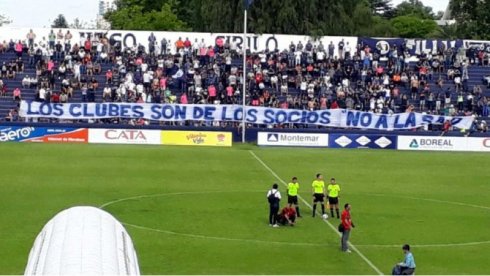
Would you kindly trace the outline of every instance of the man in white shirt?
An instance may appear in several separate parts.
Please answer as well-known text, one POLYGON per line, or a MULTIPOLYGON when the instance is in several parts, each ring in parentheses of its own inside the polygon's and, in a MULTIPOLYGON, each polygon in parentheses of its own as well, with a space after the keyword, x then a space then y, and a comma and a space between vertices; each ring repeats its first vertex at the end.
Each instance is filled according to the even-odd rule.
POLYGON ((39 91, 39 98, 41 101, 45 101, 46 94, 46 90, 43 88, 42 87, 39 91))
POLYGON ((279 210, 280 205, 281 195, 278 189, 278 184, 274 183, 271 190, 269 190, 266 197, 267 197, 269 204, 270 208, 269 217, 269 225, 273 227, 280 227, 277 223, 277 218, 279 210))
POLYGON ((301 61, 302 51, 297 50, 299 51, 294 52, 295 58, 295 66, 300 65, 301 63, 301 61))
POLYGON ((316 55, 317 61, 318 63, 322 63, 324 61, 325 57, 325 52, 323 51, 318 51, 316 55))
POLYGON ((345 59, 350 59, 351 57, 351 45, 350 47, 349 42, 347 42, 345 47, 344 48, 345 55, 345 59))

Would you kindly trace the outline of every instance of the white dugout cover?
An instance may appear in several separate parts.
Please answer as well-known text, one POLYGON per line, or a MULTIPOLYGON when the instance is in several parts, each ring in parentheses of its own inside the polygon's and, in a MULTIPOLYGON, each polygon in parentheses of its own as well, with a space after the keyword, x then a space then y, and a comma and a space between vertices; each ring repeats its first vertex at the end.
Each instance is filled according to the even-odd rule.
POLYGON ((25 274, 26 275, 140 275, 139 267, 136 253, 131 238, 120 222, 107 212, 96 207, 73 207, 60 212, 47 223, 38 235, 30 252, 25 274))

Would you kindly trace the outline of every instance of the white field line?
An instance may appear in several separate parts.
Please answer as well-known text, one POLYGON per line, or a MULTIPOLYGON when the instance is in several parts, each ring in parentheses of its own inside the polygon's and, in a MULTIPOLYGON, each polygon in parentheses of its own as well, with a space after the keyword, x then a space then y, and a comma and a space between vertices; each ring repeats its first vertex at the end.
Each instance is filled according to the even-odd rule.
POLYGON ((116 199, 112 201, 107 202, 99 206, 98 208, 103 209, 108 206, 114 204, 125 201, 139 199, 155 197, 160 197, 178 195, 184 195, 201 194, 205 194, 226 193, 235 193, 240 192, 247 193, 264 192, 262 191, 242 191, 230 190, 228 191, 198 191, 192 192, 194 191, 184 192, 172 192, 170 193, 152 194, 135 196, 118 199, 116 199))
MULTIPOLYGON (((218 240, 243 242, 260 243, 295 246, 299 246, 322 247, 331 245, 332 244, 303 243, 294 243, 275 241, 269 241, 249 239, 230 238, 210 236, 176 232, 172 231, 147 227, 123 222, 124 225, 138 229, 162 233, 187 237, 194 238, 218 240)), ((264 191, 214 191, 178 192, 142 195, 129 197, 118 199, 102 204, 99 208, 102 209, 113 204, 130 200, 158 197, 181 195, 206 194, 221 193, 226 193, 249 192, 251 193, 264 191)), ((435 247, 448 247, 471 246, 486 244, 490 244, 490 241, 478 241, 476 242, 453 243, 441 244, 415 244, 410 246, 420 248, 435 247)), ((454 204, 485 209, 489 207, 484 206, 472 205, 454 202, 426 199, 422 198, 402 197, 405 198, 416 199, 439 202, 441 203, 454 204)), ((396 244, 358 244, 357 247, 362 247, 397 248, 403 246, 396 244)), ((13 239, 0 237, 0 240, 15 240, 13 239)), ((376 196, 387 196, 383 194, 370 194, 376 196)), ((305 202, 306 206, 310 204, 305 202)), ((23 239, 14 239, 18 241, 23 239)))
MULTIPOLYGON (((439 247, 452 247, 469 246, 473 246, 485 244, 490 244, 490 241, 481 241, 477 242, 473 242, 457 243, 435 244, 410 244, 410 247, 417 248, 439 247)), ((359 245, 359 244, 356 246, 361 247, 368 247, 389 248, 394 248, 392 247, 399 248, 400 248, 404 245, 391 245, 373 244, 359 245)))
POLYGON ((260 243, 280 245, 293 246, 299 246, 318 247, 322 247, 327 246, 323 244, 303 243, 295 243, 276 241, 270 241, 250 239, 231 238, 211 236, 194 234, 186 233, 175 232, 173 231, 147 227, 128 223, 122 223, 126 226, 129 226, 134 228, 162 233, 173 235, 193 238, 206 239, 226 241, 246 242, 255 243, 260 243))
MULTIPOLYGON (((363 253, 358 250, 356 246, 349 242, 350 247, 379 275, 383 275, 383 274, 380 269, 377 268, 363 253)), ((287 186, 287 183, 281 178, 265 163, 256 155, 253 151, 249 150, 249 153, 266 169, 279 181, 284 185, 287 186)), ((331 229, 334 232, 339 236, 341 236, 341 235, 338 231, 335 226, 334 226, 327 220, 323 220, 331 229)), ((298 198, 307 206, 312 210, 313 210, 313 208, 310 203, 305 200, 304 198, 299 195, 298 194, 298 198)))
POLYGON ((490 210, 490 207, 486 206, 471 204, 453 201, 439 200, 438 199, 422 198, 410 196, 403 196, 393 195, 374 193, 369 193, 369 195, 381 197, 394 197, 404 199, 408 199, 425 201, 437 203, 455 205, 469 207, 487 210, 490 210))

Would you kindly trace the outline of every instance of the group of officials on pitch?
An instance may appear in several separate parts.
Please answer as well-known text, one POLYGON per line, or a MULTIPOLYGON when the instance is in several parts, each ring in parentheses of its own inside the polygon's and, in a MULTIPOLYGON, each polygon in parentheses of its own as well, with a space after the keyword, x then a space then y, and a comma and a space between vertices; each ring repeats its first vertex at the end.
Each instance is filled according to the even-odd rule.
MULTIPOLYGON (((322 174, 317 174, 315 179, 312 183, 313 203, 313 208, 312 216, 315 217, 318 203, 320 203, 321 207, 322 218, 326 219, 329 217, 325 212, 325 195, 327 199, 332 219, 334 216, 334 208, 337 218, 341 220, 341 225, 338 226, 342 233, 341 245, 342 251, 350 253, 348 246, 348 240, 350 235, 350 231, 353 226, 350 214, 350 204, 345 204, 344 210, 340 216, 339 203, 340 185, 336 182, 335 178, 330 178, 330 183, 325 189, 325 185, 322 174)), ((268 191, 267 196, 270 208, 269 217, 269 224, 273 227, 279 227, 280 224, 294 226, 296 222, 296 217, 301 217, 298 202, 298 191, 300 186, 297 177, 293 177, 291 181, 287 186, 288 204, 279 213, 281 196, 277 184, 273 184, 272 189, 268 191)))
MULTIPOLYGON (((341 219, 339 226, 339 231, 342 232, 341 241, 341 251, 351 253, 348 246, 348 241, 351 229, 355 227, 351 219, 350 211, 351 207, 349 203, 345 203, 343 212, 339 216, 339 201, 340 187, 334 178, 330 178, 330 182, 325 191, 325 185, 322 174, 317 174, 315 179, 312 183, 313 201, 312 216, 315 217, 318 202, 321 206, 322 218, 327 219, 328 217, 325 212, 325 208, 324 199, 326 194, 331 216, 334 217, 334 208, 337 218, 341 219)), ((268 191, 267 196, 270 205, 269 220, 270 227, 279 227, 279 224, 294 226, 296 221, 296 217, 301 217, 298 202, 298 191, 300 187, 297 177, 293 177, 291 181, 287 186, 288 203, 279 214, 281 195, 278 189, 278 184, 273 184, 272 189, 268 191)), ((396 265, 393 269, 392 275, 410 275, 414 274, 415 268, 415 262, 409 246, 410 245, 406 244, 402 247, 405 257, 404 261, 396 265)))

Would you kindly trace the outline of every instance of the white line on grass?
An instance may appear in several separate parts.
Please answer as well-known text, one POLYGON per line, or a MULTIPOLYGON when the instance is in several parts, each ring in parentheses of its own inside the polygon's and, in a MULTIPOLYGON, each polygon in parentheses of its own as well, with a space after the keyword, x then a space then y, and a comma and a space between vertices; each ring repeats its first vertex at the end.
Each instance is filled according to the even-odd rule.
POLYGON ((98 208, 103 209, 108 206, 111 205, 121 202, 132 200, 147 198, 158 197, 168 196, 181 195, 203 194, 227 193, 234 193, 241 192, 245 193, 247 192, 251 193, 260 192, 264 192, 262 191, 235 191, 232 190, 228 191, 199 191, 177 192, 165 193, 155 194, 151 194, 134 196, 123 198, 122 198, 107 202, 99 206, 98 208))
MULTIPOLYGON (((249 153, 266 169, 278 180, 284 185, 287 186, 287 183, 281 178, 263 161, 256 155, 253 151, 249 150, 249 153)), ((365 255, 358 250, 356 246, 349 242, 350 247, 378 274, 383 276, 383 274, 365 255)), ((342 236, 341 235, 335 227, 327 220, 323 220, 338 236, 342 236)), ((303 198, 299 195, 298 194, 298 198, 307 206, 313 211, 313 207, 303 198)))
MULTIPOLYGON (((437 244, 410 244, 410 247, 417 248, 438 247, 452 247, 469 246, 473 246, 486 244, 490 244, 490 241, 482 241, 478 242, 473 242, 457 243, 437 244)), ((373 244, 359 245, 359 244, 356 246, 361 247, 369 247, 390 248, 394 248, 392 247, 399 248, 400 248, 404 245, 391 245, 373 244)))
POLYGON ((374 193, 369 193, 369 195, 381 197, 393 197, 405 199, 419 200, 437 203, 455 205, 469 207, 490 210, 490 207, 486 206, 471 204, 453 201, 440 200, 436 199, 424 198, 409 196, 403 196, 393 195, 374 193))
MULTIPOLYGON (((295 243, 275 241, 269 241, 249 239, 245 239, 233 238, 210 236, 186 233, 181 233, 167 230, 148 227, 122 222, 124 225, 138 229, 156 232, 193 238, 194 238, 229 241, 241 242, 260 243, 295 246, 303 246, 320 247, 329 246, 332 244, 304 243, 295 243)), ((130 200, 158 197, 181 195, 209 194, 220 193, 240 193, 247 192, 251 193, 258 192, 262 193, 264 191, 250 191, 252 190, 244 191, 235 190, 233 191, 197 191, 177 192, 154 194, 141 195, 118 199, 110 201, 98 207, 102 209, 108 206, 114 204, 130 200)), ((415 244, 410 246, 415 248, 440 247, 478 246, 479 245, 490 244, 490 241, 477 241, 475 242, 454 243, 440 244, 415 244)), ((357 244, 357 247, 398 248, 402 246, 397 244, 357 244)), ((484 208, 484 209, 489 208, 484 206, 472 206, 465 204, 465 206, 484 208)), ((16 239, 4 238, 0 238, 0 240, 14 240, 16 239)), ((417 199, 428 200, 430 199, 416 198, 411 197, 408 199, 417 199)), ((383 194, 371 194, 369 195, 382 196, 386 196, 383 194)), ((453 203, 455 202, 440 202, 442 203, 453 203)), ((462 203, 457 205, 463 205, 462 203)))
POLYGON ((297 246, 320 247, 327 246, 324 244, 302 243, 296 243, 276 241, 269 241, 249 239, 232 238, 212 236, 193 234, 187 233, 183 233, 160 229, 147 227, 123 222, 124 225, 143 230, 156 232, 168 234, 173 235, 193 238, 204 239, 217 240, 226 241, 245 242, 254 243, 277 244, 275 245, 297 246))

